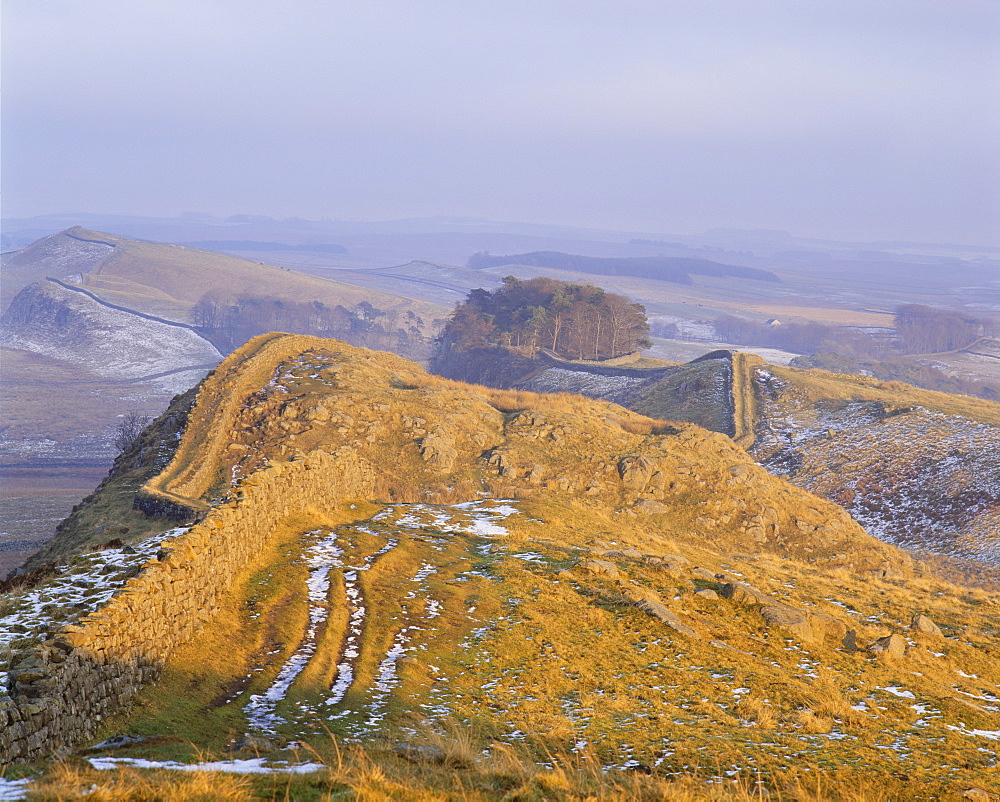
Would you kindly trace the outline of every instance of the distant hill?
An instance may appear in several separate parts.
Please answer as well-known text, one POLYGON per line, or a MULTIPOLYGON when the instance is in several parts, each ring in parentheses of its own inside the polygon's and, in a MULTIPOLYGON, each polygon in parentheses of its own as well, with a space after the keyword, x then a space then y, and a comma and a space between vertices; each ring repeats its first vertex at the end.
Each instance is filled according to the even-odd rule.
POLYGON ((262 331, 320 322, 343 337, 384 349, 406 345, 408 354, 417 357, 428 350, 436 319, 447 315, 447 306, 334 281, 202 249, 131 239, 75 227, 43 238, 2 258, 0 341, 3 351, 3 379, 0 390, 4 421, 0 429, 0 471, 5 473, 0 501, 7 524, 0 531, 0 551, 8 558, 13 549, 23 556, 52 534, 48 517, 32 531, 32 519, 46 488, 61 499, 61 477, 83 468, 110 464, 115 453, 110 440, 119 417, 132 410, 149 415, 159 414, 172 397, 200 380, 231 347, 262 331), (227 313, 214 319, 215 327, 195 327, 194 311, 206 296, 227 313), (30 487, 10 500, 18 483, 30 487))
POLYGON ((184 319, 191 307, 207 294, 213 292, 235 297, 243 295, 266 298, 283 298, 294 301, 320 301, 333 305, 353 306, 363 300, 379 308, 411 309, 430 320, 441 311, 432 305, 333 281, 206 250, 122 238, 76 228, 55 236, 91 246, 95 244, 110 246, 114 250, 83 274, 83 286, 108 299, 140 310, 184 319))
POLYGON ((609 276, 630 276, 667 281, 680 284, 692 284, 691 275, 740 278, 771 282, 781 282, 780 278, 772 272, 756 268, 718 263, 703 259, 679 257, 632 257, 614 258, 583 256, 551 251, 544 251, 512 255, 494 256, 487 253, 476 253, 468 259, 467 268, 484 269, 508 265, 523 265, 609 276))
POLYGON ((185 247, 190 247, 215 251, 248 251, 257 252, 280 251, 295 251, 332 254, 348 254, 349 250, 337 244, 321 244, 323 243, 294 245, 277 242, 249 240, 205 240, 179 243, 185 247))

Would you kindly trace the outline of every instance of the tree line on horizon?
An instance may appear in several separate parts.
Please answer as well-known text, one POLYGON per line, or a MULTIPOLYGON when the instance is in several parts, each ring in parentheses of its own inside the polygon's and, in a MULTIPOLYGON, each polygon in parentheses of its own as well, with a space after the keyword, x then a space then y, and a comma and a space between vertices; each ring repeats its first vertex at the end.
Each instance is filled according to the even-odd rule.
POLYGON ((904 304, 896 309, 893 328, 876 331, 811 322, 773 325, 731 315, 720 316, 713 323, 716 335, 723 342, 774 347, 800 354, 810 354, 822 351, 838 352, 850 356, 884 358, 899 354, 912 355, 942 353, 959 350, 967 347, 983 336, 1000 336, 1000 322, 978 318, 956 310, 934 308, 918 304, 904 304))
POLYGON ((980 318, 956 310, 935 308, 918 304, 904 304, 896 309, 892 328, 875 331, 816 323, 788 323, 776 326, 730 315, 721 316, 714 323, 716 337, 726 343, 772 347, 798 354, 791 362, 794 367, 819 368, 835 372, 871 375, 883 380, 897 380, 927 389, 971 395, 1000 402, 1000 383, 990 379, 955 376, 937 366, 914 363, 908 356, 937 354, 957 351, 970 346, 982 337, 1000 337, 1000 323, 994 319, 980 318))
POLYGON ((610 276, 632 276, 688 285, 693 283, 691 275, 740 278, 768 282, 780 282, 780 278, 770 271, 745 266, 720 263, 698 258, 662 256, 624 257, 596 257, 552 251, 543 251, 511 255, 493 255, 483 251, 472 254, 467 261, 466 267, 477 270, 508 265, 524 265, 610 276))
POLYGON ((588 284, 575 284, 545 277, 523 280, 508 275, 497 290, 473 289, 448 320, 438 340, 434 359, 440 360, 460 352, 488 348, 503 347, 531 354, 543 349, 565 359, 605 360, 650 347, 645 307, 625 297, 588 284))
POLYGON ((329 306, 319 301, 301 302, 280 299, 248 296, 226 297, 218 293, 209 293, 202 297, 191 310, 194 326, 224 354, 230 353, 252 337, 273 331, 310 335, 341 340, 356 346, 391 351, 411 359, 421 360, 430 357, 431 342, 422 332, 423 320, 411 311, 382 310, 363 300, 350 309, 341 305, 329 306))

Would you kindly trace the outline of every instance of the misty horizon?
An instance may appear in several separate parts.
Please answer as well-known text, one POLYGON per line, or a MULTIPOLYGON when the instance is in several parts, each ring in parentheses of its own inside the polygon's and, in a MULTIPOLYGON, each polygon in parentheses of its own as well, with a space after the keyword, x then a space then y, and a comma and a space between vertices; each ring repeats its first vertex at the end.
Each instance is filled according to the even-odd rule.
POLYGON ((640 233, 693 234, 719 229, 788 231, 792 236, 856 242, 889 241, 1000 246, 1000 8, 983 0, 957 2, 801 4, 769 0, 747 4, 724 0, 702 4, 510 3, 499 9, 481 4, 376 2, 361 7, 216 3, 131 4, 102 0, 85 8, 5 0, 3 10, 3 212, 6 219, 66 212, 174 217, 193 209, 221 218, 241 213, 314 220, 351 221, 464 218, 640 233))

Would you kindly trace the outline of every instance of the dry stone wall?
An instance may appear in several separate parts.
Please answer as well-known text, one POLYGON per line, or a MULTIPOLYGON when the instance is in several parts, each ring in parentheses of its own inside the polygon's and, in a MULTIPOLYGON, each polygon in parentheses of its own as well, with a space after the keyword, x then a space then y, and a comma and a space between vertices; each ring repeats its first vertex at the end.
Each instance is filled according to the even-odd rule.
POLYGON ((104 716, 126 704, 143 686, 157 677, 174 649, 191 640, 216 610, 219 600, 240 576, 257 567, 268 553, 280 523, 299 511, 335 509, 349 500, 369 496, 376 480, 373 467, 348 448, 331 454, 316 450, 303 459, 258 471, 240 486, 237 499, 213 509, 205 518, 183 534, 164 542, 162 550, 105 605, 20 657, 10 672, 10 700, 0 701, 0 764, 26 761, 67 749, 94 733, 104 716))

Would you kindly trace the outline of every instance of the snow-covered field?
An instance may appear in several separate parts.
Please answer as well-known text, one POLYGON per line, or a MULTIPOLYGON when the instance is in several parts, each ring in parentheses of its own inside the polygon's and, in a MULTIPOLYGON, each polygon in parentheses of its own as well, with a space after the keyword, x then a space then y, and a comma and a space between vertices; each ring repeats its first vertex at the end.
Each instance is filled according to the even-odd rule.
POLYGON ((45 301, 36 305, 39 311, 28 322, 6 326, 0 336, 0 344, 81 365, 98 376, 116 379, 135 379, 198 366, 215 365, 222 357, 213 345, 191 330, 161 323, 105 306, 82 294, 49 283, 39 290, 45 301))
POLYGON ((788 365, 798 354, 772 348, 734 344, 708 340, 695 339, 691 340, 653 338, 653 347, 642 353, 647 356, 671 361, 686 362, 716 350, 728 350, 756 354, 771 364, 788 365))
POLYGON ((69 279, 72 275, 88 271, 113 252, 115 247, 101 243, 79 240, 60 233, 42 238, 23 251, 5 258, 5 262, 10 262, 15 269, 29 264, 44 265, 47 274, 58 278, 69 279))

